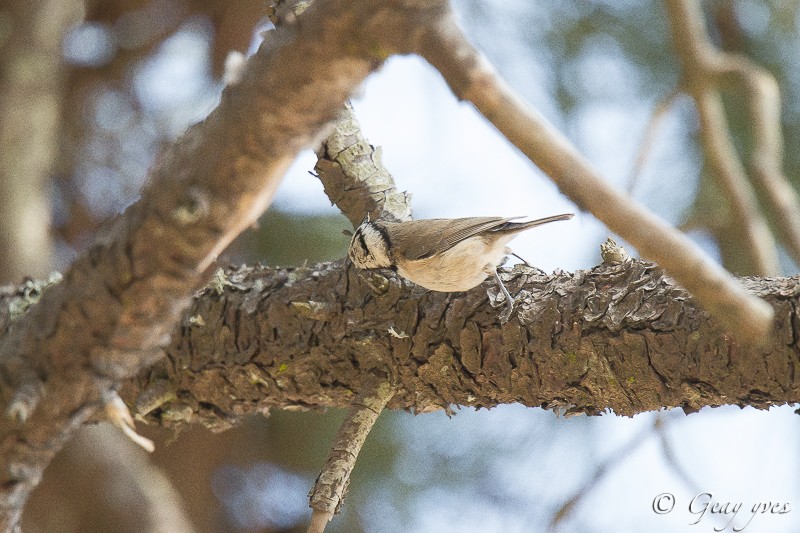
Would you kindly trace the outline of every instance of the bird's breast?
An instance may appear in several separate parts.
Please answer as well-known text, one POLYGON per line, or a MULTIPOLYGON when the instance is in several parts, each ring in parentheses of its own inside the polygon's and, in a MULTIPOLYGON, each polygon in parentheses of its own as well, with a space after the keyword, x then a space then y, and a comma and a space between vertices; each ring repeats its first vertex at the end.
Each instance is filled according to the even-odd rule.
POLYGON ((488 275, 500 262, 505 254, 505 243, 496 243, 489 245, 483 237, 472 237, 462 241, 443 253, 424 259, 412 261, 397 260, 397 269, 399 274, 409 280, 430 290, 445 292, 457 292, 470 290, 484 281, 488 275))

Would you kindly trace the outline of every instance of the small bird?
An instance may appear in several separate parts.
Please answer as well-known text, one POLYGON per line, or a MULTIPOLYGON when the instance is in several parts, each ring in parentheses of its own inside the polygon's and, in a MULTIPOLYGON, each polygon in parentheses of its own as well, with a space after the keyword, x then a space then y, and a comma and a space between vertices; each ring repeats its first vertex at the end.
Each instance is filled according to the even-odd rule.
POLYGON ((497 274, 497 267, 506 256, 514 253, 505 245, 524 230, 551 222, 571 219, 574 215, 569 213, 523 222, 511 222, 524 217, 474 217, 451 219, 431 219, 402 222, 365 221, 355 230, 349 247, 348 256, 355 266, 362 269, 381 268, 391 268, 405 278, 430 290, 444 292, 456 292, 469 290, 483 282, 488 276, 493 275, 506 298, 508 309, 504 316, 509 317, 513 308, 513 299, 497 274))

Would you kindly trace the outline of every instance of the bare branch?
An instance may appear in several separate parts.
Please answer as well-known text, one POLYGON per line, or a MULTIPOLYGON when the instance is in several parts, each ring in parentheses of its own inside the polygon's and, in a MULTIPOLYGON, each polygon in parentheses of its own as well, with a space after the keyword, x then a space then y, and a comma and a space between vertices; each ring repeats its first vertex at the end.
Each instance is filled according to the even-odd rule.
MULTIPOLYGON (((411 218, 410 195, 396 191, 393 179, 380 160, 380 149, 372 146, 364 139, 350 103, 346 102, 333 124, 332 131, 320 146, 315 169, 328 197, 350 220, 355 228, 366 215, 395 221, 407 220, 411 218)), ((375 378, 354 399, 347 417, 334 440, 329 456, 309 495, 312 515, 308 533, 323 533, 328 523, 343 503, 350 476, 364 442, 380 413, 393 394, 392 388, 382 378, 375 378)), ((309 2, 284 2, 273 8, 272 20, 277 25, 283 23, 289 14, 296 17, 308 8, 309 2)), ((314 312, 315 306, 309 304, 297 307, 314 312)))
POLYGON ((110 224, 57 285, 46 288, 39 302, 13 323, 0 307, 0 411, 15 415, 0 421, 0 528, 15 529, 25 499, 53 455, 78 426, 98 416, 100 406, 127 378, 128 400, 139 399, 140 415, 167 424, 200 419, 221 428, 245 414, 274 407, 351 404, 353 390, 362 390, 381 371, 398 390, 388 404, 423 411, 448 408, 452 403, 485 407, 506 402, 560 406, 572 411, 594 413, 610 407, 624 414, 665 406, 743 403, 763 407, 773 401, 765 390, 792 396, 789 373, 781 370, 797 357, 792 328, 797 285, 783 280, 769 296, 780 313, 776 332, 762 351, 733 341, 654 265, 632 261, 573 276, 562 273, 550 278, 521 266, 510 283, 519 283, 519 321, 501 326, 482 286, 463 295, 427 293, 390 274, 343 272, 339 263, 306 270, 254 271, 246 284, 233 273, 220 288, 206 290, 182 328, 175 328, 193 290, 203 282, 218 253, 267 207, 283 172, 300 150, 318 143, 356 86, 390 54, 419 51, 441 71, 459 96, 468 98, 574 200, 667 269, 743 341, 762 337, 771 329, 772 308, 748 293, 673 229, 619 193, 609 188, 559 132, 521 102, 463 37, 444 1, 320 0, 293 23, 268 34, 259 52, 249 60, 239 82, 225 89, 218 109, 190 130, 156 162, 140 200, 110 224), (698 382, 698 361, 708 363, 709 356, 729 358, 724 376, 711 364, 698 382), (134 379, 129 378, 158 361, 173 336, 170 358, 134 379), (217 308, 240 291, 234 304, 217 308), (618 352, 638 354, 621 361, 618 352))
POLYGON ((705 32, 703 16, 697 0, 677 0, 665 2, 673 34, 673 42, 683 67, 682 84, 695 101, 701 124, 701 136, 705 155, 713 176, 730 204, 735 227, 741 232, 744 245, 741 249, 745 256, 750 258, 752 273, 760 275, 777 275, 779 271, 777 252, 773 236, 759 208, 757 199, 747 177, 745 169, 736 151, 727 126, 721 97, 715 80, 721 64, 726 61, 711 44, 705 32))
POLYGON ((402 221, 411 219, 410 194, 397 191, 393 178, 387 169, 382 164, 380 147, 374 147, 363 137, 357 120, 349 103, 341 111, 335 122, 333 131, 323 143, 318 152, 318 159, 315 168, 329 198, 350 220, 354 227, 360 224, 367 213, 373 219, 379 218, 394 221, 402 221))
MULTIPOLYGON (((403 221, 411 219, 410 194, 397 192, 392 175, 382 164, 380 147, 373 147, 364 137, 349 100, 340 111, 329 135, 321 144, 317 152, 318 160, 314 168, 331 203, 336 205, 356 228, 368 214, 371 219, 384 219, 392 221, 403 221)), ((276 0, 270 8, 270 18, 277 27, 294 19, 309 7, 311 0, 276 0)))
POLYGON ((629 193, 633 190, 637 179, 640 174, 645 162, 651 151, 658 127, 669 110, 673 105, 679 93, 678 89, 674 89, 657 103, 652 112, 645 131, 642 138, 636 157, 628 179, 628 183, 626 188, 629 193))
POLYGON ((605 478, 611 472, 640 448, 654 433, 660 418, 655 418, 652 424, 642 430, 599 463, 592 474, 577 491, 562 504, 553 515, 548 527, 548 531, 554 531, 565 522, 578 506, 583 502, 587 495, 599 485, 605 478))
POLYGON ((466 39, 451 15, 435 24, 417 51, 442 73, 457 97, 470 101, 514 144, 555 182, 563 193, 601 220, 612 230, 634 245, 644 257, 655 261, 662 266, 709 310, 744 342, 763 339, 771 330, 772 312, 766 304, 747 294, 731 275, 713 261, 681 233, 631 199, 607 184, 559 131, 529 106, 501 79, 488 62, 466 39))
POLYGON ((752 151, 749 159, 750 177, 763 194, 763 198, 775 214, 773 220, 787 248, 796 261, 800 264, 800 199, 782 171, 784 140, 781 132, 780 99, 779 87, 774 77, 762 67, 744 56, 720 51, 711 43, 706 31, 699 3, 682 0, 671 4, 667 2, 668 12, 676 33, 680 38, 676 45, 684 65, 684 79, 691 92, 694 87, 716 92, 721 88, 735 88, 744 91, 749 124, 752 128, 752 151))
POLYGON ((759 208, 756 196, 749 182, 744 168, 737 154, 727 127, 722 100, 719 92, 708 90, 695 92, 694 96, 701 125, 701 137, 705 155, 712 174, 731 207, 730 211, 735 227, 741 231, 744 245, 738 248, 744 258, 749 259, 753 275, 777 275, 780 271, 775 240, 759 208))
POLYGON ((350 476, 364 442, 383 409, 394 394, 393 388, 383 380, 376 378, 354 399, 347 417, 341 426, 333 442, 329 456, 310 494, 310 505, 313 510, 311 523, 307 533, 322 533, 326 525, 339 510, 345 496, 350 476))
POLYGON ((753 133, 754 144, 749 162, 752 177, 762 192, 768 206, 775 214, 773 219, 784 244, 796 263, 800 264, 800 200, 797 193, 783 172, 782 164, 784 141, 781 133, 780 100, 777 84, 773 77, 754 64, 748 62, 749 68, 741 74, 748 81, 743 85, 752 93, 748 99, 748 107, 753 133))

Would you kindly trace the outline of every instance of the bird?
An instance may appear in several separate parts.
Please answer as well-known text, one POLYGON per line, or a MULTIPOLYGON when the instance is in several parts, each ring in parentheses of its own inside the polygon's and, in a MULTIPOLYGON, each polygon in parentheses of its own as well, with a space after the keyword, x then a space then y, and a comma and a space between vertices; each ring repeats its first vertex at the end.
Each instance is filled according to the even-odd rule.
POLYGON ((493 275, 507 302, 507 311, 502 315, 508 318, 513 310, 513 299, 497 273, 497 268, 506 256, 514 253, 506 245, 522 231, 552 222, 570 219, 574 216, 571 212, 528 221, 514 222, 525 217, 479 217, 426 219, 398 222, 365 219, 354 231, 348 251, 348 257, 355 266, 362 269, 388 268, 395 271, 404 278, 429 290, 443 292, 460 292, 472 289, 493 275))

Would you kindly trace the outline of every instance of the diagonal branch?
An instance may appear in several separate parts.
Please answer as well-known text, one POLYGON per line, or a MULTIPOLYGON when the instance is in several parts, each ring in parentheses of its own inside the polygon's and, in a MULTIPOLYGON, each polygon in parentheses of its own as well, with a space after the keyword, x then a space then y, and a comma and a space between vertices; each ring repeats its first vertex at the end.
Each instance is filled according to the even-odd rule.
MULTIPOLYGON (((770 73, 746 57, 720 51, 711 43, 704 26, 703 15, 698 2, 679 1, 666 3, 675 36, 674 42, 683 63, 684 84, 696 100, 702 117, 703 113, 702 101, 708 97, 707 93, 719 94, 721 88, 734 87, 744 90, 748 122, 752 129, 752 148, 749 160, 750 177, 763 194, 763 199, 774 213, 773 221, 787 249, 796 262, 800 263, 800 199, 784 174, 782 168, 784 142, 781 130, 780 107, 781 103, 778 84, 770 73)), ((721 179, 742 181, 746 178, 738 157, 731 143, 723 119, 714 119, 709 135, 718 136, 725 145, 721 151, 708 144, 712 156, 716 153, 726 161, 734 161, 735 173, 718 175, 721 179)), ((736 209, 744 209, 738 218, 747 218, 751 216, 752 191, 734 196, 729 195, 736 209)), ((736 219, 739 225, 749 222, 736 219)), ((739 183, 737 190, 745 187, 739 183)))
POLYGON ((745 170, 738 156, 728 129, 721 95, 716 91, 704 87, 692 92, 700 121, 701 137, 706 160, 717 183, 731 207, 730 211, 735 227, 740 232, 744 245, 737 249, 753 264, 747 269, 758 275, 777 275, 779 268, 777 250, 774 238, 759 208, 755 193, 747 179, 745 170))
POLYGON ((673 89, 672 91, 658 102, 656 104, 650 115, 645 131, 642 136, 635 160, 629 175, 627 182, 626 189, 629 193, 634 190, 637 180, 652 149, 658 128, 669 110, 672 108, 679 93, 677 89, 673 89))
MULTIPOLYGON (((0 308, 0 411, 17 415, 0 421, 0 529, 15 529, 25 500, 47 464, 76 427, 98 416, 100 406, 127 379, 162 359, 162 348, 173 338, 169 359, 125 382, 141 413, 168 423, 200 417, 221 428, 242 414, 276 406, 347 405, 376 369, 387 369, 399 391, 388 404, 422 411, 445 408, 452 403, 477 406, 516 401, 530 405, 563 405, 587 413, 610 407, 624 414, 664 406, 742 402, 764 407, 790 379, 779 364, 797 355, 785 332, 794 319, 782 290, 797 296, 788 283, 772 296, 782 305, 777 335, 767 341, 773 358, 765 367, 763 352, 735 343, 650 264, 638 263, 573 279, 564 273, 549 279, 534 271, 520 271, 520 321, 500 328, 482 287, 463 295, 425 293, 388 274, 343 272, 340 263, 293 271, 255 271, 239 304, 216 308, 241 283, 232 276, 203 296, 183 327, 175 327, 217 254, 267 207, 281 175, 300 149, 315 145, 358 84, 390 54, 419 51, 441 71, 458 95, 469 99, 575 200, 661 265, 745 340, 764 335, 771 326, 772 308, 750 295, 671 228, 603 183, 560 133, 529 109, 506 87, 460 33, 444 0, 319 0, 298 19, 269 34, 258 53, 249 60, 240 82, 225 89, 219 107, 204 121, 189 129, 155 164, 140 200, 115 219, 65 274, 62 282, 46 289, 38 303, 11 324, 0 308), (709 373, 709 382, 696 382, 697 361, 707 361, 709 346, 730 358, 727 373, 758 369, 750 380, 709 373), (699 332, 699 339, 676 345, 676 330, 699 332), (618 362, 611 354, 635 349, 640 358, 618 362), (651 389, 644 399, 633 392, 630 379, 651 389), (637 328, 652 329, 652 335, 638 335, 637 328), (542 345, 529 347, 526 339, 539 339, 542 345), (658 354, 675 366, 648 357, 658 354), (263 322, 252 320, 257 309, 263 322)), ((787 401, 797 388, 783 388, 787 401)))
POLYGON ((395 221, 411 219, 410 194, 397 191, 393 178, 387 169, 382 164, 380 147, 374 147, 364 138, 352 108, 349 103, 341 111, 334 124, 333 132, 323 142, 318 152, 318 159, 315 169, 328 197, 350 220, 354 227, 359 225, 367 213, 373 219, 379 218, 395 221))
MULTIPOLYGON (((364 137, 352 107, 348 100, 332 124, 331 132, 322 142, 317 151, 318 159, 314 169, 324 188, 325 193, 333 204, 337 206, 356 228, 366 216, 394 221, 402 221, 411 219, 410 194, 397 191, 393 178, 387 169, 383 166, 380 147, 372 146, 364 137)), ((269 9, 271 21, 277 26, 290 23, 303 13, 311 4, 313 0, 275 0, 269 9)))
POLYGON ((344 500, 350 476, 364 442, 383 409, 392 397, 394 390, 384 379, 376 378, 367 385, 354 399, 347 417, 341 426, 333 442, 329 456, 310 494, 310 506, 313 510, 312 519, 307 533, 322 533, 326 525, 339 510, 344 500))
MULTIPOLYGON (((365 215, 392 220, 405 220, 411 218, 410 195, 397 191, 392 177, 381 162, 380 149, 369 144, 363 136, 351 105, 347 102, 332 125, 331 132, 317 151, 318 159, 315 170, 331 202, 339 207, 356 228, 365 215)), ((352 471, 365 440, 393 393, 385 375, 369 381, 352 402, 348 415, 334 438, 329 456, 309 495, 312 512, 308 533, 323 533, 328 523, 342 506, 352 471)), ((305 11, 310 3, 303 1, 277 2, 272 9, 274 24, 279 25, 305 11)), ((314 309, 309 303, 307 309, 314 309)))
POLYGON ((46 290, 39 302, 0 339, 1 411, 22 414, 19 419, 0 422, 0 529, 13 529, 18 522, 23 503, 53 455, 77 426, 98 415, 98 408, 123 379, 157 361, 193 290, 198 286, 219 252, 266 208, 285 169, 301 149, 314 145, 350 94, 386 56, 374 44, 380 40, 402 42, 414 33, 403 21, 415 24, 429 15, 423 6, 412 7, 410 15, 400 3, 363 2, 367 9, 356 9, 343 0, 333 0, 310 7, 301 24, 294 24, 270 33, 258 53, 249 61, 240 83, 226 88, 218 108, 205 120, 189 129, 156 163, 140 200, 107 226, 104 232, 64 276, 63 282, 46 290))
POLYGON ((800 199, 783 171, 783 149, 784 143, 781 129, 779 85, 770 74, 754 63, 742 58, 742 61, 729 61, 731 73, 742 80, 741 84, 749 94, 747 101, 747 108, 753 131, 753 146, 749 164, 752 178, 759 189, 763 192, 763 196, 769 207, 776 214, 773 218, 776 227, 787 249, 796 263, 800 265, 800 199))
POLYGON ((600 486, 610 473, 614 472, 623 462, 631 457, 636 451, 640 449, 647 440, 654 435, 656 427, 663 422, 657 416, 650 425, 641 430, 624 444, 599 462, 590 476, 569 498, 565 500, 553 514, 548 525, 548 532, 556 532, 559 527, 564 525, 577 508, 586 500, 589 494, 600 486))
POLYGON ((658 263, 744 342, 763 339, 771 330, 772 312, 767 305, 747 293, 728 272, 715 263, 684 235, 631 199, 607 184, 559 131, 524 102, 499 76, 484 57, 468 41, 450 14, 431 28, 417 51, 441 72, 456 95, 469 101, 533 162, 547 174, 568 197, 602 221, 613 231, 635 246, 643 256, 658 263))

